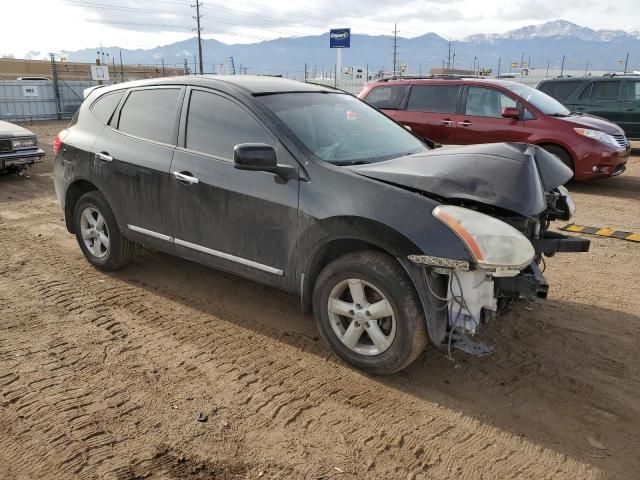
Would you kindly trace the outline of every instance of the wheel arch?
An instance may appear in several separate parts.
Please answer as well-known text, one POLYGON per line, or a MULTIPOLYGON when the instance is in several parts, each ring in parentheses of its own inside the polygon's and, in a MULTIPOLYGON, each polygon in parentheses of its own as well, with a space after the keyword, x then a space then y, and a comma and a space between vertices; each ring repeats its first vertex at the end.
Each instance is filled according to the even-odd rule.
POLYGON ((568 156, 571 162, 571 167, 575 174, 575 170, 576 160, 575 155, 571 148, 559 142, 555 141, 542 141, 534 143, 541 148, 545 148, 546 146, 560 149, 565 152, 568 156))
MULTIPOLYGON (((395 258, 407 275, 420 300, 426 318, 429 335, 434 343, 439 344, 447 321, 446 313, 440 306, 437 299, 431 295, 426 287, 423 269, 409 260, 407 256, 421 251, 416 244, 400 232, 382 223, 358 217, 339 217, 321 221, 303 235, 299 243, 303 246, 302 251, 310 252, 300 271, 300 298, 303 314, 313 315, 313 290, 319 274, 326 265, 345 254, 363 250, 377 250, 395 258), (315 244, 309 241, 310 237, 316 238, 315 244)), ((447 293, 436 287, 439 294, 447 293)))
MULTIPOLYGON (((303 314, 313 315, 312 297, 317 277, 326 265, 345 254, 365 250, 374 250, 382 252, 396 259, 407 275, 418 296, 426 318, 429 335, 434 343, 439 344, 441 333, 446 326, 446 312, 442 309, 438 309, 439 305, 424 284, 423 269, 408 260, 407 256, 420 251, 416 244, 399 232, 381 223, 361 218, 341 217, 319 227, 321 232, 325 234, 315 247, 307 249, 310 253, 300 272, 300 297, 303 314)), ((304 239, 300 242, 304 245, 304 239)))
POLYGON ((90 191, 99 191, 99 189, 91 182, 85 179, 78 179, 71 183, 68 187, 65 194, 64 212, 66 228, 71 233, 75 233, 73 222, 73 214, 77 203, 81 196, 90 191))
POLYGON ((307 313, 312 313, 311 296, 318 274, 327 264, 345 254, 363 250, 378 250, 397 258, 402 255, 406 256, 419 251, 417 246, 410 240, 399 232, 388 226, 376 221, 358 217, 341 216, 322 220, 310 226, 301 237, 300 244, 305 252, 309 252, 306 262, 301 265, 300 274, 300 291, 303 309, 307 313))

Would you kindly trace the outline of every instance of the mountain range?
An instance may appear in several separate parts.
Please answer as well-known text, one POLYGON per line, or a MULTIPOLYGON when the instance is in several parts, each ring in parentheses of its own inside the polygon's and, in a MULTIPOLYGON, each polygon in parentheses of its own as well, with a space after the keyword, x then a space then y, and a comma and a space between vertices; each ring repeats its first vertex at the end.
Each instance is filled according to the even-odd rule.
MULTIPOLYGON (((621 71, 620 61, 630 52, 629 70, 640 69, 640 32, 627 32, 620 30, 596 30, 563 20, 556 20, 541 24, 528 26, 500 34, 477 34, 452 42, 434 33, 427 33, 418 37, 398 39, 400 63, 407 64, 410 73, 426 72, 433 67, 440 67, 447 62, 450 46, 455 55, 456 68, 470 69, 477 56, 480 68, 491 68, 496 71, 500 62, 503 73, 514 62, 530 62, 530 66, 539 69, 558 68, 564 54, 566 70, 584 70, 588 60, 590 70, 621 71)), ((321 35, 281 38, 249 44, 226 44, 213 39, 203 40, 203 55, 206 72, 217 71, 222 63, 229 70, 232 56, 237 73, 240 67, 248 73, 278 73, 301 78, 306 67, 308 73, 333 70, 337 53, 329 48, 329 32, 321 35)), ((197 51, 197 39, 190 39, 149 49, 124 50, 116 46, 102 49, 118 61, 120 50, 126 64, 152 64, 183 65, 185 59, 192 72, 197 51)), ((344 66, 368 67, 370 71, 392 70, 392 37, 352 34, 351 48, 344 51, 344 66)), ((96 55, 95 48, 61 53, 70 61, 94 62, 96 55)), ((32 51, 33 58, 39 54, 32 51)))

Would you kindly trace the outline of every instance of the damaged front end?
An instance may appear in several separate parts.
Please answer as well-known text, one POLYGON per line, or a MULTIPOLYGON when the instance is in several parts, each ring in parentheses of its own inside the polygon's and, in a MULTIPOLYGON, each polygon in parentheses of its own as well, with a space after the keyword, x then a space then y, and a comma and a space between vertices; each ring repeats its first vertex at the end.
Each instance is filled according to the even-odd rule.
POLYGON ((427 314, 430 334, 434 343, 452 346, 471 354, 487 354, 491 349, 470 338, 489 317, 506 312, 514 302, 523 299, 546 298, 549 286, 543 274, 545 267, 544 257, 551 257, 560 252, 587 252, 590 240, 571 237, 549 230, 552 220, 570 220, 574 213, 575 206, 568 192, 562 185, 571 179, 572 173, 557 157, 536 146, 523 144, 494 144, 451 149, 422 159, 427 163, 418 166, 417 159, 410 158, 388 170, 382 165, 368 169, 364 174, 438 198, 443 203, 433 210, 433 215, 455 232, 476 261, 470 262, 432 257, 427 255, 409 255, 409 260, 423 268, 424 287, 430 300, 427 314))

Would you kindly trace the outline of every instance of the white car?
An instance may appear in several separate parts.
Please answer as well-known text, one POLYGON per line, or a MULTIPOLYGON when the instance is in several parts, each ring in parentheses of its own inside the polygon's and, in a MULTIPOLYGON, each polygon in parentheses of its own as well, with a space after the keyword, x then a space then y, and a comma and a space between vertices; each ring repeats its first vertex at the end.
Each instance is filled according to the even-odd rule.
POLYGON ((43 150, 38 148, 36 135, 30 131, 20 126, 4 121, 0 121, 0 172, 21 173, 34 163, 41 162, 45 154, 43 150))

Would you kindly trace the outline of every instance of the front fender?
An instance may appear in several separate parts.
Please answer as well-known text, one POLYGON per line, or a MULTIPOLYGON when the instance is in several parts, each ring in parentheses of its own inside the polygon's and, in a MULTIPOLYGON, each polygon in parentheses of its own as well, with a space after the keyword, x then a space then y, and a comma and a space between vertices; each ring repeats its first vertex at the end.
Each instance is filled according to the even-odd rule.
MULTIPOLYGON (((358 217, 334 217, 320 221, 306 219, 300 241, 301 251, 310 253, 299 266, 300 292, 303 312, 311 314, 312 296, 316 278, 326 264, 342 254, 353 250, 376 248, 394 256, 406 272, 416 290, 424 311, 430 338, 436 345, 440 344, 446 332, 447 319, 446 312, 441 303, 426 287, 423 268, 408 260, 407 255, 421 250, 414 242, 399 232, 381 223, 358 217)), ((429 283, 439 296, 446 296, 446 284, 442 285, 436 277, 429 283)))

